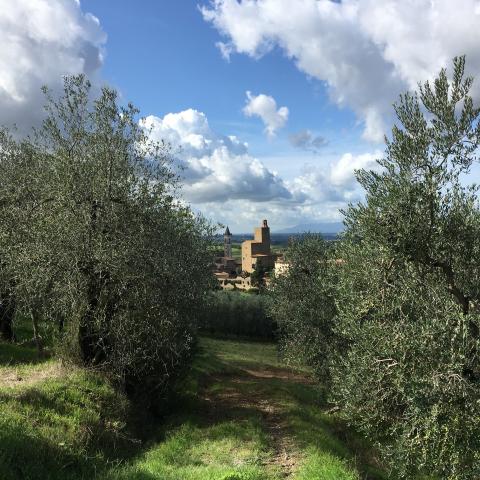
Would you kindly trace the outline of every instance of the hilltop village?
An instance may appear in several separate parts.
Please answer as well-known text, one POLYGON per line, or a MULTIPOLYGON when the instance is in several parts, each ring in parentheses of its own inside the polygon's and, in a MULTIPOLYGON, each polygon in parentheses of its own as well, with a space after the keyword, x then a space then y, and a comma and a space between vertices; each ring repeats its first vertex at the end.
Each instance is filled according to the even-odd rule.
POLYGON ((241 261, 233 257, 232 250, 232 235, 227 225, 224 235, 224 255, 220 257, 215 257, 214 269, 214 273, 219 283, 220 288, 226 290, 238 289, 247 291, 253 288, 258 287, 259 283, 267 285, 271 278, 271 274, 280 275, 286 272, 288 268, 288 263, 284 260, 283 255, 271 252, 271 245, 270 230, 267 220, 263 220, 262 225, 255 228, 253 240, 247 240, 241 243, 241 261))

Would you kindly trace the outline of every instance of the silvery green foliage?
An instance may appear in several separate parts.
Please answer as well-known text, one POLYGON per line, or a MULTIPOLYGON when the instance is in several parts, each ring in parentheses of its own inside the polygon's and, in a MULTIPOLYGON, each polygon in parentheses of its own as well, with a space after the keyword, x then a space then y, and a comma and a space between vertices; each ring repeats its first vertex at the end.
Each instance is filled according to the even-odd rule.
MULTIPOLYGON (((182 204, 178 195, 178 180, 172 169, 167 145, 150 142, 148 133, 139 127, 136 109, 131 105, 119 107, 116 91, 104 87, 95 99, 88 81, 82 76, 66 77, 63 95, 55 99, 45 88, 47 117, 42 128, 20 145, 10 147, 20 151, 10 185, 1 185, 6 196, 13 201, 13 209, 22 210, 15 226, 17 233, 3 242, 8 246, 8 263, 18 301, 36 320, 58 332, 63 349, 68 355, 85 365, 106 370, 132 393, 162 393, 167 389, 189 356, 196 329, 196 311, 201 305, 211 280, 207 247, 209 226, 182 204), (21 196, 23 203, 16 203, 14 195, 21 196)), ((6 215, 15 218, 15 212, 7 210, 6 215)))
POLYGON ((332 355, 338 349, 342 349, 338 338, 333 332, 336 310, 334 299, 335 289, 335 269, 331 267, 335 260, 332 250, 320 235, 308 234, 301 238, 291 241, 286 253, 286 258, 290 264, 288 274, 275 277, 271 290, 270 313, 278 324, 281 349, 286 359, 292 362, 300 360, 313 368, 323 387, 328 387, 331 380, 330 372, 332 355))
POLYGON ((40 261, 38 247, 40 228, 44 221, 41 202, 42 196, 40 192, 43 185, 39 173, 42 167, 32 146, 28 141, 16 141, 8 131, 2 129, 0 136, 0 297, 2 320, 13 321, 17 310, 31 316, 33 311, 37 312, 38 299, 41 294, 41 284, 45 281, 34 274, 40 267, 40 261))
POLYGON ((338 313, 335 331, 350 345, 345 352, 338 352, 332 363, 333 395, 348 419, 379 445, 392 467, 392 476, 411 479, 421 471, 442 479, 471 480, 480 478, 480 364, 479 360, 480 244, 480 215, 477 186, 468 184, 468 172, 477 159, 480 129, 479 122, 480 111, 468 94, 473 80, 464 76, 464 58, 456 58, 451 82, 443 69, 433 84, 425 83, 416 95, 404 94, 395 108, 400 124, 394 127, 383 158, 379 162, 382 172, 360 171, 357 178, 366 191, 365 203, 347 209, 345 219, 348 229, 338 253, 344 261, 339 271, 336 298, 338 313))
POLYGON ((216 291, 211 294, 202 314, 199 318, 202 330, 209 335, 236 335, 242 337, 249 337, 259 339, 274 340, 275 334, 275 326, 272 320, 267 313, 267 299, 265 295, 256 293, 248 293, 236 291, 216 291))

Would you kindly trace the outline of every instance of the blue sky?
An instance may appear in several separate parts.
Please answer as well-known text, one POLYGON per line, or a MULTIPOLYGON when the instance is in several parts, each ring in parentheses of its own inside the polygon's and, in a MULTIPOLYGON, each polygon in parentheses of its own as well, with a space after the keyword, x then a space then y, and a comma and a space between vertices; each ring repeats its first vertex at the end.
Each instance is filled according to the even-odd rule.
MULTIPOLYGON (((268 168, 287 178, 294 177, 307 165, 319 165, 347 151, 359 152, 366 149, 361 137, 362 129, 352 111, 348 107, 340 108, 330 101, 324 82, 302 73, 280 48, 275 48, 262 58, 239 55, 232 56, 229 61, 223 58, 216 44, 220 39, 218 31, 204 19, 199 7, 209 3, 192 0, 167 1, 117 2, 114 9, 110 0, 82 0, 83 11, 93 13, 101 22, 102 27, 108 36, 102 78, 116 86, 125 98, 134 102, 141 110, 142 114, 159 116, 192 108, 204 113, 212 129, 226 135, 235 135, 248 144, 251 155, 262 160, 268 168), (289 110, 288 124, 271 140, 263 134, 264 126, 260 118, 246 118, 242 111, 245 104, 247 90, 255 94, 263 93, 273 97, 279 106, 287 106, 289 110), (289 136, 306 129, 325 138, 328 142, 316 155, 291 146, 289 136)), ((231 223, 235 216, 231 219, 213 211, 211 219, 231 223)), ((233 227, 242 230, 249 228, 247 224, 233 223, 233 227)), ((289 225, 297 220, 293 218, 277 228, 289 225)))
POLYGON ((124 96, 135 103, 143 113, 161 115, 193 108, 205 113, 213 129, 226 133, 238 135, 249 142, 255 154, 268 156, 285 153, 285 149, 291 149, 287 140, 289 133, 310 129, 328 138, 332 144, 328 151, 339 149, 338 141, 355 145, 360 141, 361 130, 354 115, 348 108, 340 109, 330 102, 323 83, 306 76, 277 48, 261 59, 238 55, 231 58, 229 62, 224 59, 215 45, 219 38, 218 32, 204 20, 198 6, 209 2, 194 0, 145 0, 141 2, 119 1, 113 9, 111 0, 82 0, 83 10, 91 12, 101 20, 102 27, 108 36, 103 77, 118 88, 124 96), (273 143, 265 140, 261 119, 248 119, 242 114, 247 90, 257 93, 267 93, 275 98, 279 105, 287 105, 290 111, 288 125, 273 143))
POLYGON ((266 91, 273 95, 279 104, 288 104, 294 113, 289 121, 292 130, 315 126, 322 129, 332 128, 332 123, 354 123, 355 119, 348 110, 341 112, 328 102, 327 94, 319 81, 305 77, 278 48, 260 60, 244 56, 236 56, 229 62, 224 60, 215 44, 219 39, 218 32, 204 21, 196 0, 143 0, 139 2, 119 1, 113 9, 111 0, 82 0, 83 10, 96 14, 108 36, 103 76, 137 104, 144 111, 153 111, 159 114, 193 108, 207 112, 214 128, 238 127, 238 123, 253 131, 248 125, 256 122, 247 122, 241 112, 245 99, 245 91, 261 92, 266 91))
MULTIPOLYGON (((95 84, 109 83, 119 90, 123 99, 138 105, 155 140, 168 140, 174 149, 174 163, 185 167, 183 195, 194 210, 239 232, 249 231, 265 217, 276 231, 293 225, 332 222, 342 219, 339 210, 351 202, 361 201, 363 194, 353 177, 357 168, 376 168, 375 159, 383 154, 383 137, 393 126, 392 104, 402 92, 416 88, 417 82, 432 78, 457 55, 466 54, 469 73, 480 74, 480 0, 381 0, 141 0, 16 0, 0 11, 0 123, 17 123, 22 130, 41 120, 40 85, 47 83, 53 90, 60 88, 62 75, 85 72, 95 84)), ((473 98, 480 99, 480 85, 474 86, 473 98)))

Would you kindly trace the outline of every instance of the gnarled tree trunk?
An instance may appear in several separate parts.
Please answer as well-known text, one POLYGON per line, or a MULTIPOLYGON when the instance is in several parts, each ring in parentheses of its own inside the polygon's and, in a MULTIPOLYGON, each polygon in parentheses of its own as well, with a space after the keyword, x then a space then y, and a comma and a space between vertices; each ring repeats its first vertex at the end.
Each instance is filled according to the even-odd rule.
POLYGON ((8 289, 0 294, 0 338, 12 342, 15 340, 13 325, 16 307, 15 299, 13 293, 8 289))

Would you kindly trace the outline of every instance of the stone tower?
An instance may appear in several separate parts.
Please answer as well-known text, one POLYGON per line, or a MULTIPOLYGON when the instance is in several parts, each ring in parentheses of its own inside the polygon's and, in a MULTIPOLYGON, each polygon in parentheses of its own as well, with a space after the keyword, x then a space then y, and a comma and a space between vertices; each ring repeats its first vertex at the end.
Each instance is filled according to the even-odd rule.
POLYGON ((231 244, 232 239, 232 235, 229 230, 228 225, 227 227, 224 234, 224 257, 227 258, 232 258, 232 242, 231 244))
POLYGON ((262 225, 254 229, 254 239, 245 241, 242 244, 242 270, 249 273, 253 272, 258 266, 268 269, 273 268, 277 256, 271 253, 270 229, 266 220, 262 220, 262 225))

